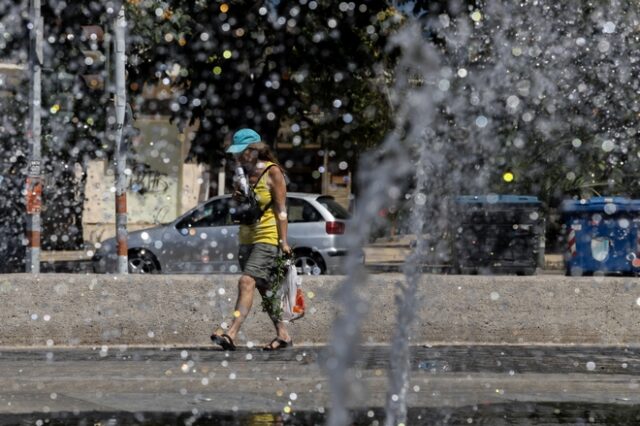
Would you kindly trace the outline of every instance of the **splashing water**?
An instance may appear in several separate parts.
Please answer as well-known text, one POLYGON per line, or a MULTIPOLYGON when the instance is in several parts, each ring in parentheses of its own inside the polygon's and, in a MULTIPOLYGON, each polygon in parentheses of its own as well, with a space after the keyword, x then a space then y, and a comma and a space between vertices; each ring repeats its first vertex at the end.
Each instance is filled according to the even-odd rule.
MULTIPOLYGON (((362 161, 368 165, 359 176, 361 187, 365 188, 353 222, 355 226, 352 232, 350 253, 355 253, 365 242, 378 211, 401 196, 408 180, 416 172, 411 160, 412 153, 428 135, 422 128, 416 127, 407 133, 393 132, 385 141, 378 156, 372 155, 362 161)), ((334 321, 332 350, 327 362, 331 386, 332 404, 328 424, 333 425, 347 424, 349 418, 346 406, 349 385, 352 381, 348 369, 357 356, 357 342, 362 318, 367 310, 366 301, 357 293, 366 283, 366 273, 354 254, 348 257, 346 270, 350 271, 336 297, 345 312, 334 321)), ((406 271, 408 282, 398 299, 400 328, 393 343, 397 350, 393 357, 392 380, 389 394, 398 396, 388 405, 389 417, 387 423, 396 424, 398 419, 406 417, 407 374, 409 361, 408 340, 409 329, 415 314, 415 291, 419 277, 418 261, 408 261, 406 271)), ((420 98, 424 93, 409 91, 405 81, 398 79, 394 91, 396 97, 407 97, 396 114, 399 128, 417 112, 413 107, 419 104, 423 122, 428 122, 433 113, 430 109, 433 104, 420 98)), ((411 26, 397 36, 394 42, 403 47, 411 47, 415 50, 405 57, 415 61, 417 56, 423 65, 437 67, 438 57, 430 45, 419 46, 413 41, 419 30, 418 26, 411 26)), ((421 211, 416 210, 414 229, 421 230, 423 221, 421 211)), ((424 186, 426 174, 419 173, 418 190, 424 186)), ((420 157, 420 164, 426 162, 425 154, 420 157)), ((407 64, 401 60, 400 67, 407 64)))
MULTIPOLYGON (((427 25, 415 22, 406 26, 393 37, 390 47, 401 51, 390 96, 395 109, 395 131, 388 136, 377 154, 364 158, 359 177, 362 191, 352 230, 352 253, 365 243, 378 210, 403 196, 410 180, 412 205, 408 230, 419 238, 404 268, 405 280, 399 284, 397 324, 393 339, 385 424, 394 425, 406 422, 410 337, 418 306, 425 310, 429 304, 415 299, 427 247, 432 250, 439 232, 447 228, 449 199, 457 194, 532 193, 551 204, 570 194, 580 193, 603 181, 610 192, 630 188, 627 181, 614 177, 629 166, 630 141, 638 131, 638 125, 624 109, 640 110, 632 94, 638 84, 628 77, 638 69, 637 41, 632 35, 638 20, 638 11, 615 0, 603 7, 524 0, 516 3, 490 2, 481 10, 463 11, 454 17, 444 14, 427 18, 427 25), (438 35, 432 41, 424 40, 428 31, 438 35)), ((354 254, 348 257, 350 272, 336 297, 343 313, 334 321, 332 346, 327 365, 333 397, 329 425, 347 425, 349 418, 347 407, 351 376, 348 371, 356 358, 361 322, 368 306, 359 293, 366 285, 367 276, 354 254)))

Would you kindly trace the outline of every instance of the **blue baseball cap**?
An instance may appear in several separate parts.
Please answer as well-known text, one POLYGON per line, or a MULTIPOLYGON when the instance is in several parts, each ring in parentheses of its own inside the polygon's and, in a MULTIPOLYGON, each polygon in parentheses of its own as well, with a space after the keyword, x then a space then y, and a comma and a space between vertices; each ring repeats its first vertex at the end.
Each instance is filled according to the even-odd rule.
POLYGON ((239 130, 233 135, 232 144, 227 148, 226 152, 234 154, 240 153, 246 149, 249 145, 254 143, 261 142, 261 138, 259 134, 255 131, 248 128, 244 128, 239 130))

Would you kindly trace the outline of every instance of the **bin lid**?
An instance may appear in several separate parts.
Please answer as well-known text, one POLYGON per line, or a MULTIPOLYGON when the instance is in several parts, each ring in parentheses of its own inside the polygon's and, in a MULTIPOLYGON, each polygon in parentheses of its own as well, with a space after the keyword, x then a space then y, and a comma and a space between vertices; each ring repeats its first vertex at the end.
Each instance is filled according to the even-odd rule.
POLYGON ((458 204, 507 204, 530 205, 539 205, 541 204, 539 200, 536 196, 518 195, 509 195, 489 194, 487 195, 469 195, 457 196, 454 201, 458 204))
POLYGON ((629 199, 624 197, 594 197, 587 200, 566 200, 562 202, 561 211, 564 213, 597 212, 603 212, 608 214, 612 214, 622 212, 640 212, 640 200, 629 199))

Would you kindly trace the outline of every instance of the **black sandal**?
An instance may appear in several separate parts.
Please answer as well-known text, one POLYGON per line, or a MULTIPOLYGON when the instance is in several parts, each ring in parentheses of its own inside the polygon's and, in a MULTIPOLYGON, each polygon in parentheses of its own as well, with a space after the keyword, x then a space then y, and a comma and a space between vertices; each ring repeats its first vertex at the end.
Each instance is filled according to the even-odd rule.
POLYGON ((219 334, 214 334, 210 336, 213 343, 220 346, 224 351, 235 351, 236 347, 232 338, 228 334, 224 334, 218 335, 219 334))
POLYGON ((264 352, 265 351, 274 351, 288 348, 293 347, 293 344, 292 340, 288 341, 278 338, 274 338, 267 346, 263 347, 264 352), (279 344, 275 347, 274 345, 275 343, 279 344))

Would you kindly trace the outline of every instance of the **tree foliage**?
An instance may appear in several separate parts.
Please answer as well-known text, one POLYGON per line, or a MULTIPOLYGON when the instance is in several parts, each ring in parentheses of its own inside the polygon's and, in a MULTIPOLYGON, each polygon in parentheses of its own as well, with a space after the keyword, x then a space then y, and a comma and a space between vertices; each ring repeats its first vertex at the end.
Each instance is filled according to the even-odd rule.
POLYGON ((361 145, 370 147, 382 138, 390 123, 387 103, 381 83, 375 82, 382 72, 376 67, 384 56, 385 34, 388 7, 384 1, 372 0, 356 4, 324 1, 278 2, 172 2, 161 16, 153 12, 161 2, 137 1, 131 32, 136 33, 141 45, 135 47, 135 79, 141 82, 153 75, 163 75, 177 63, 181 69, 173 76, 173 82, 182 92, 182 96, 170 107, 178 120, 200 121, 201 129, 194 143, 192 154, 199 159, 210 163, 223 156, 221 150, 225 138, 237 128, 247 126, 256 128, 269 141, 274 141, 284 123, 292 127, 284 134, 294 146, 315 143, 320 139, 331 149, 341 149, 348 154, 361 145), (170 21, 171 28, 154 26, 150 23, 170 21))
POLYGON ((637 81, 631 77, 638 72, 636 24, 639 10, 636 5, 617 2, 579 2, 570 4, 523 0, 518 2, 492 2, 480 3, 456 15, 443 11, 422 17, 441 52, 440 75, 423 76, 427 84, 444 94, 438 105, 441 112, 434 129, 439 143, 446 143, 451 176, 460 191, 479 192, 490 191, 538 195, 550 205, 557 205, 562 198, 573 195, 584 196, 600 194, 640 195, 636 177, 640 169, 634 164, 637 153, 633 143, 638 130, 637 81))

